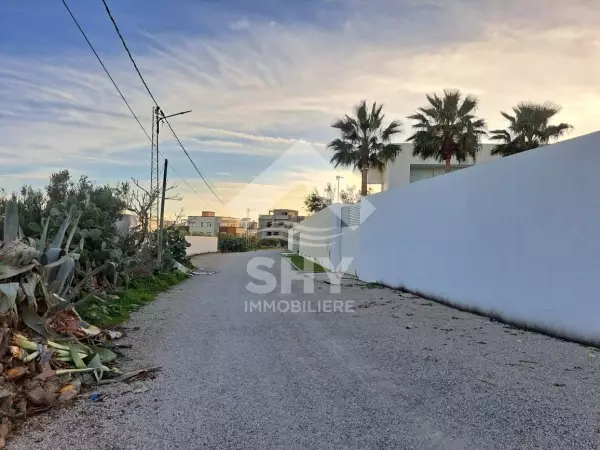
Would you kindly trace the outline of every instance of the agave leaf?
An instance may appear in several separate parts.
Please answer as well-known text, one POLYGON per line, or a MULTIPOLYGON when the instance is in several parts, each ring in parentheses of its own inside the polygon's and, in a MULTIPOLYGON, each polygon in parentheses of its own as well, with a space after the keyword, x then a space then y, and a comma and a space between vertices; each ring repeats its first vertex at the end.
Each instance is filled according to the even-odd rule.
POLYGON ((4 315, 12 313, 17 314, 16 305, 16 301, 19 289, 19 283, 6 283, 4 284, 0 284, 0 315, 4 315))
POLYGON ((21 318, 26 326, 27 326, 38 334, 48 339, 52 339, 53 333, 49 333, 46 329, 44 325, 44 321, 36 312, 32 311, 27 308, 22 308, 21 318))
POLYGON ((60 211, 57 208, 53 207, 50 211, 50 215, 55 216, 56 216, 60 215, 60 211))
POLYGON ((73 237, 77 229, 78 223, 80 219, 82 213, 78 213, 76 217, 71 230, 65 246, 65 249, 68 251, 70 247, 73 237))
POLYGON ((30 273, 25 279, 21 281, 21 285, 26 296, 28 300, 28 305, 32 310, 37 310, 37 304, 35 294, 35 290, 41 278, 39 274, 35 273, 30 273))
POLYGON ((81 369, 85 369, 86 367, 85 363, 83 361, 79 355, 77 349, 73 344, 73 343, 69 341, 67 345, 68 345, 71 355, 71 356, 76 367, 76 368, 81 369))
POLYGON ((118 356, 116 353, 107 348, 101 347, 92 347, 92 349, 99 357, 102 363, 106 363, 114 361, 118 356))
POLYGON ((0 280, 8 279, 21 274, 32 270, 35 266, 35 264, 30 264, 26 266, 20 267, 12 266, 8 265, 0 264, 0 280))
POLYGON ((47 249, 42 256, 42 260, 41 261, 44 266, 49 266, 56 265, 60 259, 63 255, 63 251, 59 248, 52 247, 47 249))
POLYGON ((44 252, 44 251, 46 244, 47 234, 49 222, 49 219, 44 220, 43 218, 42 221, 44 227, 41 233, 41 236, 39 242, 38 240, 37 250, 40 252, 44 252))
POLYGON ((73 217, 76 213, 76 207, 73 205, 70 210, 69 214, 63 221, 52 243, 52 247, 60 248, 65 235, 67 229, 73 217))
POLYGON ((19 231, 19 219, 18 206, 17 202, 11 200, 6 203, 4 226, 4 240, 5 244, 12 242, 17 238, 19 231))
POLYGON ((100 357, 98 354, 94 354, 87 366, 87 368, 91 369, 95 369, 93 373, 96 378, 96 381, 100 381, 103 375, 104 370, 103 369, 102 362, 100 357))
POLYGON ((69 255, 67 255, 65 260, 61 265, 55 280, 52 280, 52 282, 57 282, 56 288, 53 292, 57 293, 61 296, 64 295, 64 290, 69 288, 71 283, 74 272, 75 262, 74 258, 69 255))
POLYGON ((84 244, 85 238, 86 237, 82 236, 79 243, 79 249, 82 250, 84 249, 84 244))

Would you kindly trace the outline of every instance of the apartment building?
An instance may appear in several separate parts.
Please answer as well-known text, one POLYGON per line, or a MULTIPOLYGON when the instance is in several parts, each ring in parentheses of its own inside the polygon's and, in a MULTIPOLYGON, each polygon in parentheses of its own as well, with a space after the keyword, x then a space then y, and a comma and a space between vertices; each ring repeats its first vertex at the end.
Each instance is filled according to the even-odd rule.
POLYGON ((275 209, 269 211, 269 214, 263 215, 259 215, 258 230, 257 234, 260 239, 281 239, 287 241, 289 232, 295 224, 304 220, 305 216, 299 216, 297 210, 285 209, 275 209))

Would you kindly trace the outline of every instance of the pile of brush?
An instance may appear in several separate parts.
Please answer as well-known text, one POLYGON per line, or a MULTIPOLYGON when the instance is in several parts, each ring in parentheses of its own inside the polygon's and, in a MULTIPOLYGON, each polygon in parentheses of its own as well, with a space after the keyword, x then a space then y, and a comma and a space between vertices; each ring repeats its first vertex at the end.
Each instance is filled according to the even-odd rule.
POLYGON ((0 244, 0 448, 2 448, 11 423, 61 403, 69 402, 78 396, 83 384, 96 384, 103 379, 123 376, 118 369, 109 367, 117 356, 112 340, 121 336, 119 332, 108 330, 104 331, 82 320, 75 309, 89 297, 78 300, 80 290, 97 277, 112 278, 115 264, 107 263, 85 273, 77 285, 73 286, 80 253, 84 245, 83 237, 76 245, 73 241, 80 215, 77 209, 73 208, 52 239, 47 239, 48 219, 42 224, 39 239, 24 238, 19 226, 17 204, 11 201, 7 206, 4 220, 3 239, 0 244))

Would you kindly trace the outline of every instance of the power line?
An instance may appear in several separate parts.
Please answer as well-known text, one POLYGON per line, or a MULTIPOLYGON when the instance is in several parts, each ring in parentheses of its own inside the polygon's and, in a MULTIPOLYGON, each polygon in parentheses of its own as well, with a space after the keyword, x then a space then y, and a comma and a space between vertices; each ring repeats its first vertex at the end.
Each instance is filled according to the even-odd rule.
POLYGON ((93 46, 85 33, 77 20, 70 9, 65 0, 62 0, 63 5, 64 5, 72 19, 84 38, 108 77, 133 116, 139 125, 142 130, 150 141, 152 140, 137 116, 134 112, 108 70, 93 46))
MULTIPOLYGON (((148 93, 157 107, 160 106, 148 86, 139 69, 114 18, 106 1, 107 0, 101 0, 112 23, 137 73, 148 93)), ((207 179, 199 169, 185 148, 171 125, 165 117, 164 120, 176 140, 193 166, 208 188, 221 204, 225 206, 225 204, 213 189, 207 179)))
MULTIPOLYGON (((91 42, 75 17, 65 0, 61 0, 72 19, 105 72, 123 101, 138 124, 150 142, 152 143, 152 139, 133 110, 126 98, 116 83, 105 65, 93 46, 91 42)), ((187 182, 171 164, 170 167, 189 188, 210 207, 210 204, 187 182)))

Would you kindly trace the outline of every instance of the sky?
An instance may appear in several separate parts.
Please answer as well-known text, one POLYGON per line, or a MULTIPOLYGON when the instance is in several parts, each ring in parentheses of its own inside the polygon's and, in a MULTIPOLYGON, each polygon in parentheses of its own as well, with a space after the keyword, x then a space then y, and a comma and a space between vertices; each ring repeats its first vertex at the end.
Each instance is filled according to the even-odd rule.
MULTIPOLYGON (((184 200, 167 204, 167 218, 183 208, 186 215, 199 215, 203 209, 241 218, 249 207, 252 217, 276 207, 303 209, 302 199, 312 187, 322 188, 341 174, 341 186, 361 184, 358 176, 347 170, 332 170, 326 144, 337 135, 330 125, 362 100, 383 102, 387 120, 402 120, 404 141, 412 128, 407 116, 425 103, 425 94, 452 88, 479 97, 479 115, 487 120, 490 129, 506 127, 499 111, 508 111, 520 101, 553 101, 564 108, 557 119, 574 125, 570 138, 600 129, 600 2, 596 0, 171 0, 108 0, 109 5, 152 92, 167 115, 189 109, 193 112, 170 121, 198 167, 214 186, 225 206, 214 197, 165 128, 161 134, 160 149, 186 184, 174 173, 169 177, 184 200)), ((113 87, 59 0, 3 0, 0 6, 0 187, 10 192, 25 183, 42 188, 52 172, 67 168, 76 178, 83 173, 98 183, 112 183, 134 177, 148 184, 150 168, 150 144, 113 87)), ((124 51, 100 0, 69 1, 70 7, 147 131, 151 130, 151 102, 124 51)))

